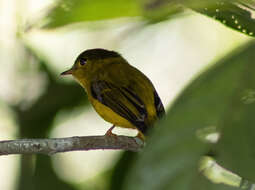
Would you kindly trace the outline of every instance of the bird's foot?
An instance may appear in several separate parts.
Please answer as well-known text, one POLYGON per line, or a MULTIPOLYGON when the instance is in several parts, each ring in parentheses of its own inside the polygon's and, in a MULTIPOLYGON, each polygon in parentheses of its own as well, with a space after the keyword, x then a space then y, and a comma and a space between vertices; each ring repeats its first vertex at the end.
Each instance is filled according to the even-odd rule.
POLYGON ((117 135, 113 133, 112 134, 112 130, 116 127, 115 126, 114 124, 110 129, 109 128, 105 134, 105 136, 112 136, 117 137, 117 135))
POLYGON ((143 142, 145 142, 145 137, 143 133, 139 131, 138 132, 138 133, 136 137, 134 138, 137 138, 143 142))

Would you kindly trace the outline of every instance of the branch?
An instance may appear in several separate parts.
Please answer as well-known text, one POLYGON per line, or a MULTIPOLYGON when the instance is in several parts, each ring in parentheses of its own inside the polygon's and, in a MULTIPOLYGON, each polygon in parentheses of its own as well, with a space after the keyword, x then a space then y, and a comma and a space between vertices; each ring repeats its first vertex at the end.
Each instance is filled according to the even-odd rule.
POLYGON ((64 138, 40 139, 24 139, 16 140, 0 141, 0 155, 19 154, 44 154, 51 155, 57 153, 72 151, 81 151, 103 149, 126 150, 138 152, 145 144, 139 139, 135 137, 119 136, 113 136, 105 135, 103 136, 85 136, 77 137, 79 136, 64 138))

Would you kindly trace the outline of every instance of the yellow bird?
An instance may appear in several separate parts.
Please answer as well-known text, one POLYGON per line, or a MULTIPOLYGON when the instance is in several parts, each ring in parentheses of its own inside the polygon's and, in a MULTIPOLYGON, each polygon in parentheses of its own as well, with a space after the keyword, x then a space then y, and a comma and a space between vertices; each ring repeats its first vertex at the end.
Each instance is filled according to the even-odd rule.
POLYGON ((81 53, 77 58, 72 68, 60 74, 63 75, 67 75, 71 74, 81 85, 86 90, 89 100, 99 115, 105 120, 113 124, 113 126, 107 131, 106 135, 112 135, 112 129, 116 126, 127 128, 139 129, 138 136, 143 139, 149 129, 155 123, 157 119, 164 115, 165 111, 162 103, 152 83, 144 74, 134 67, 129 64, 121 55, 116 52, 103 49, 90 49, 81 53))

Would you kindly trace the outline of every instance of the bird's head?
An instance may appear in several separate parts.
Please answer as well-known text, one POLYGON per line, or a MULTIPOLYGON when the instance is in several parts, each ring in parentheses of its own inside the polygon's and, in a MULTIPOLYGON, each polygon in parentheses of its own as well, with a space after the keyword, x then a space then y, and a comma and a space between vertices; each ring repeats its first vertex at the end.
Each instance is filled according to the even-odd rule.
POLYGON ((61 75, 71 75, 80 82, 82 82, 82 80, 89 80, 90 77, 96 74, 100 69, 104 69, 109 64, 115 63, 117 62, 121 62, 125 61, 121 56, 121 55, 116 52, 97 48, 99 49, 90 49, 83 52, 77 57, 73 65, 70 69, 66 71, 61 73, 61 75))

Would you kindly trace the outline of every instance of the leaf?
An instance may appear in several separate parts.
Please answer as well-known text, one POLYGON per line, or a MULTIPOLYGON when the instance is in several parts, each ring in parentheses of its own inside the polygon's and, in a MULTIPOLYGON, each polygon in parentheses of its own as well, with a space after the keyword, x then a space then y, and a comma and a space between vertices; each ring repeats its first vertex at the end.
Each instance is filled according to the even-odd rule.
POLYGON ((222 136, 216 148, 217 154, 217 159, 219 163, 228 169, 241 176, 251 181, 255 181, 255 167, 254 163, 255 157, 255 148, 254 150, 255 142, 255 119, 254 115, 255 111, 255 76, 254 74, 255 66, 253 61, 255 57, 254 54, 255 49, 254 47, 243 53, 242 57, 239 57, 236 61, 245 66, 242 70, 242 75, 239 81, 238 86, 235 90, 231 99, 231 104, 225 111, 225 113, 219 125, 222 129, 221 130, 222 136))
MULTIPOLYGON (((240 110, 238 106, 233 106, 233 100, 241 101, 240 94, 245 93, 239 88, 244 85, 245 88, 253 89, 251 84, 255 85, 255 77, 254 73, 255 67, 253 60, 255 60, 255 44, 253 43, 222 60, 196 78, 181 94, 177 99, 165 117, 154 130, 147 141, 147 145, 142 153, 141 152, 131 170, 126 178, 124 190, 144 190, 155 190, 176 189, 180 190, 185 189, 189 189, 197 183, 193 189, 203 189, 204 182, 197 181, 196 176, 198 176, 198 162, 201 156, 208 152, 210 148, 209 144, 200 141, 197 135, 198 130, 211 126, 219 126, 219 122, 227 120, 232 124, 236 122, 235 118, 239 118, 237 127, 240 134, 248 131, 252 126, 255 123, 251 117, 254 112, 251 108, 244 113, 240 110), (234 119, 231 113, 226 110, 232 110, 236 114, 234 119), (240 117, 245 119, 240 120, 240 117)), ((246 151, 247 149, 253 153, 254 151, 250 150, 251 146, 245 147, 247 141, 244 141, 237 146, 239 137, 237 133, 231 133, 231 126, 221 124, 224 138, 224 130, 228 128, 227 135, 231 140, 220 153, 235 149, 235 153, 246 151), (231 143, 236 144, 233 148, 231 143)), ((244 163, 239 157, 228 157, 229 165, 233 168, 232 163, 239 163, 239 167, 248 169, 246 166, 254 164, 250 161, 255 157, 246 157, 249 155, 245 154, 243 159, 248 163, 244 163), (230 159, 236 160, 230 162, 230 159)), ((246 136, 249 140, 250 144, 255 144, 253 134, 246 136)), ((220 185, 213 185, 211 189, 219 189, 220 185)), ((245 106, 252 107, 253 103, 245 106)), ((244 170, 239 175, 243 176, 244 170)), ((225 189, 224 185, 221 189, 225 189)), ((225 187, 233 189, 232 187, 225 187)))
POLYGON ((193 179, 191 186, 191 188, 187 188, 187 189, 198 190, 237 190, 240 188, 225 185, 223 184, 215 184, 210 181, 203 176, 201 175, 196 175, 198 176, 194 176, 193 179))
POLYGON ((139 3, 135 0, 107 0, 109 1, 101 0, 61 0, 49 13, 46 19, 48 20, 47 24, 43 27, 48 28, 54 28, 63 26, 68 24, 86 21, 93 21, 105 19, 109 19, 123 17, 131 17, 141 15, 141 9, 139 3))
POLYGON ((170 0, 172 1, 164 0, 139 0, 143 2, 143 16, 149 25, 150 24, 157 23, 165 20, 170 19, 175 15, 182 12, 184 8, 177 3, 176 4, 176 0, 170 0))
POLYGON ((250 36, 255 36, 255 16, 254 18, 255 11, 254 2, 245 0, 221 0, 217 1, 211 0, 206 1, 202 0, 198 0, 195 4, 187 0, 184 4, 186 5, 192 9, 198 12, 206 15, 215 19, 219 21, 223 24, 233 29, 243 33, 250 36))

